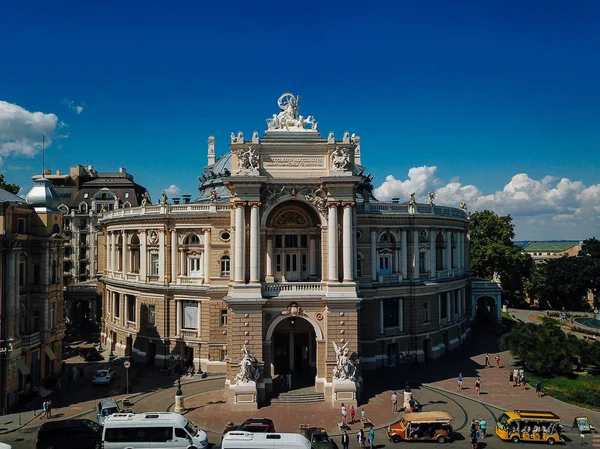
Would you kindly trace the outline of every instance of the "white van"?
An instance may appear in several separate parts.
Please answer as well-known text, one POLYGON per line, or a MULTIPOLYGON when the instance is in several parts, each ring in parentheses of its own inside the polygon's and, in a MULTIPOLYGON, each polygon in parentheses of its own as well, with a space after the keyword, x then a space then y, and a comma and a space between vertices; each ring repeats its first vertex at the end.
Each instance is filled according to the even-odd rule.
POLYGON ((311 444, 303 435, 294 433, 257 433, 237 431, 231 431, 226 434, 223 439, 221 445, 221 449, 245 449, 249 448, 258 449, 311 449, 311 444))
POLYGON ((152 447, 174 449, 199 449, 206 448, 208 441, 206 432, 199 429, 182 415, 171 412, 151 412, 142 414, 124 413, 116 413, 109 416, 105 421, 102 438, 103 449, 145 449, 152 447))

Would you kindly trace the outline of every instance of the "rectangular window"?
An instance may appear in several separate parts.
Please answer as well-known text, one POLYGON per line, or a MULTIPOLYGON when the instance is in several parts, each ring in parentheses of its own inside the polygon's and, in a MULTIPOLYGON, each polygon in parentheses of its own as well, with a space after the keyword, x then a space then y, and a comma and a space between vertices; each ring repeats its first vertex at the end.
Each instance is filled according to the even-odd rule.
POLYGON ((182 313, 182 327, 185 329, 189 329, 198 330, 198 302, 194 301, 181 301, 182 313))
POLYGON ((117 318, 121 317, 120 316, 120 294, 118 293, 114 293, 114 305, 115 303, 114 310, 114 316, 117 318))
POLYGON ((300 236, 300 243, 302 248, 308 248, 308 236, 304 234, 300 236))
POLYGON ((34 310, 32 316, 33 314, 33 332, 39 332, 41 328, 40 317, 40 313, 38 310, 34 310))
POLYGON ((229 276, 230 274, 230 260, 229 256, 223 256, 221 259, 220 264, 221 272, 221 276, 229 276))
POLYGON ((112 296, 111 294, 107 294, 106 300, 107 298, 106 308, 106 312, 110 314, 111 313, 112 305, 112 296))
POLYGON ((221 326, 227 326, 227 309, 222 309, 221 311, 220 320, 221 326))
POLYGON ((279 273, 281 272, 281 254, 277 254, 276 257, 276 272, 279 273))
POLYGON ((151 275, 155 275, 155 276, 159 274, 159 254, 157 253, 151 253, 151 275))
POLYGON ((444 296, 440 295, 439 297, 440 307, 440 314, 442 319, 446 318, 448 317, 448 313, 447 302, 445 299, 445 294, 444 296))
POLYGON ((301 254, 301 270, 302 272, 306 272, 307 270, 307 254, 301 254))
POLYGON ((40 283, 40 267, 38 264, 34 264, 33 267, 33 281, 34 285, 39 285, 40 283))
POLYGON ((154 326, 156 323, 156 316, 155 305, 148 305, 148 324, 154 326))
POLYGON ((19 286, 25 286, 27 282, 26 275, 26 265, 25 261, 21 261, 19 264, 19 286))
POLYGON ((136 322, 136 297, 132 295, 126 295, 127 307, 127 320, 131 322, 136 322))
POLYGON ((292 235, 285 235, 285 247, 288 248, 297 248, 298 246, 298 235, 294 234, 292 235))
POLYGON ((54 300, 51 304, 50 315, 50 328, 55 328, 56 326, 56 321, 57 315, 56 317, 57 308, 57 304, 54 300))
POLYGON ((276 235, 275 238, 275 247, 278 248, 282 248, 282 236, 280 235, 276 235))
POLYGON ((391 328, 399 326, 399 298, 387 298, 383 300, 383 308, 384 328, 391 328))
POLYGON ((426 269, 426 253, 424 252, 420 252, 419 255, 419 271, 424 273, 424 272, 428 271, 426 269))
POLYGON ((429 308, 429 304, 426 302, 424 303, 423 304, 423 321, 427 323, 430 322, 429 308))
POLYGON ((357 265, 357 276, 362 276, 363 266, 363 262, 362 258, 358 257, 356 261, 357 265))
POLYGON ((226 361, 227 357, 227 351, 226 347, 220 350, 220 361, 226 361))
POLYGON ((443 270, 444 268, 444 250, 443 246, 437 246, 436 249, 436 270, 443 270))
POLYGON ((26 234, 26 222, 25 218, 18 218, 17 225, 17 232, 20 234, 26 234))

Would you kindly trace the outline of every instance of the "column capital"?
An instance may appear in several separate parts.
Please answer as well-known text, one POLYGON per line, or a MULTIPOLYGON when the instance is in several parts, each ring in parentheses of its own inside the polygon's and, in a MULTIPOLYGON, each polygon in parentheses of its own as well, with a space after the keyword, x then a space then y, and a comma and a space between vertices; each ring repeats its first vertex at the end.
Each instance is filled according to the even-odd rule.
POLYGON ((339 201, 328 201, 327 205, 329 209, 330 208, 335 208, 341 205, 339 201))
POLYGON ((175 234, 177 231, 177 229, 169 229, 169 231, 171 234, 175 234))
POLYGON ((245 207, 247 203, 244 201, 235 201, 234 203, 234 207, 236 208, 245 207))
POLYGON ((250 207, 254 208, 258 208, 263 204, 259 201, 249 201, 248 204, 250 207))
POLYGON ((138 230, 138 234, 139 233, 143 235, 147 233, 147 230, 145 229, 142 229, 138 230))
POLYGON ((355 202, 353 201, 342 201, 341 204, 344 208, 351 208, 355 206, 355 202))
POLYGON ((211 232, 211 228, 204 228, 204 232, 206 233, 210 233, 211 232))

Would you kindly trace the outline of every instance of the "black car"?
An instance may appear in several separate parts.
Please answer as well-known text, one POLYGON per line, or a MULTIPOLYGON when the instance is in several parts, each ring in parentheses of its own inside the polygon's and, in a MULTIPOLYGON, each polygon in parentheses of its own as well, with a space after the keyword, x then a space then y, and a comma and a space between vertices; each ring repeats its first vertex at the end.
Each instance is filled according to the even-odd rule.
POLYGON ((231 431, 244 431, 256 433, 274 433, 276 432, 273 420, 266 418, 249 418, 240 424, 236 424, 232 422, 227 423, 225 430, 223 432, 222 436, 231 431))
POLYGON ((104 358, 99 352, 96 348, 92 347, 90 348, 84 348, 80 350, 80 356, 83 357, 84 361, 99 361, 104 359, 104 358))
POLYGON ((310 427, 306 428, 301 428, 300 433, 307 438, 310 442, 313 449, 337 449, 338 447, 334 441, 329 437, 325 429, 318 427, 310 427))
POLYGON ((36 441, 36 449, 96 449, 100 447, 102 432, 102 427, 93 421, 86 419, 69 419, 65 420, 43 423, 38 431, 36 441))

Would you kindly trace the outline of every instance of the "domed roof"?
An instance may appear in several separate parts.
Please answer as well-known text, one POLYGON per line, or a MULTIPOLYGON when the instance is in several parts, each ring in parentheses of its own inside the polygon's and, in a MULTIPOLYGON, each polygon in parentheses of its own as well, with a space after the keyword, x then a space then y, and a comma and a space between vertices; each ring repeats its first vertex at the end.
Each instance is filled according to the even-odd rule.
POLYGON ((28 193, 26 197, 26 203, 37 209, 42 209, 49 212, 57 212, 60 201, 51 181, 44 177, 42 177, 34 180, 34 185, 28 193))
POLYGON ((214 190, 216 194, 216 202, 221 203, 225 203, 229 202, 230 196, 230 191, 223 183, 222 178, 231 176, 231 153, 229 152, 222 156, 212 165, 205 167, 204 172, 199 178, 201 183, 199 187, 199 195, 196 200, 196 202, 201 203, 212 202, 211 193, 214 190))

